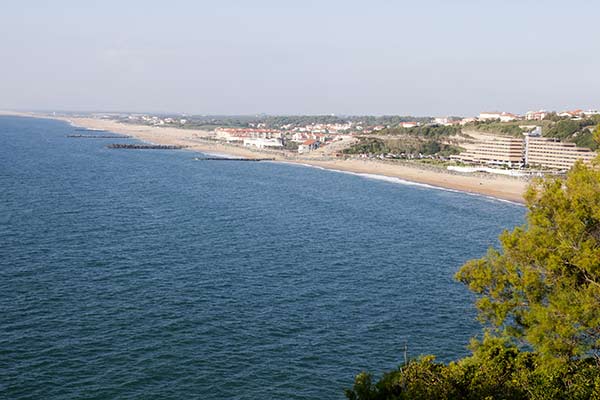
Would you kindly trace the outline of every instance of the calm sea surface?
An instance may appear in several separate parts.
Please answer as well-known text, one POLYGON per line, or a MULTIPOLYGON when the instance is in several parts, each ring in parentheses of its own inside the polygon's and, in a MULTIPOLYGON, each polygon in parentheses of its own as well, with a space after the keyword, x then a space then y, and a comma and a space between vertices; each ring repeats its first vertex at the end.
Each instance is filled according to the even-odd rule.
POLYGON ((366 369, 378 374, 401 363, 405 343, 410 357, 432 352, 445 362, 465 355, 469 337, 479 332, 469 291, 451 277, 464 261, 482 255, 502 230, 523 223, 524 207, 483 197, 390 182, 289 164, 193 161, 194 154, 183 151, 108 150, 104 145, 126 139, 66 139, 65 134, 82 133, 63 122, 0 116, 0 399, 190 399, 340 399, 356 373, 366 369))

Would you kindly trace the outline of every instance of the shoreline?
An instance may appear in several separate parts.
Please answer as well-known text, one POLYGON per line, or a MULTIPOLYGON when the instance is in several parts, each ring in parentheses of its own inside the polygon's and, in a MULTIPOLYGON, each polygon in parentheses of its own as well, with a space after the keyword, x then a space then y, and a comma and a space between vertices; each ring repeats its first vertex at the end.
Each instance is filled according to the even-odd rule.
POLYGON ((238 146, 211 142, 206 139, 208 132, 199 130, 164 127, 154 127, 145 125, 125 124, 114 121, 94 118, 53 116, 30 113, 0 112, 0 115, 8 115, 37 118, 61 120, 78 127, 94 130, 102 130, 131 136, 136 139, 155 144, 189 146, 186 150, 212 154, 226 155, 234 157, 257 158, 273 158, 275 162, 281 162, 321 168, 333 171, 356 174, 366 178, 383 179, 387 178, 398 179, 398 183, 412 183, 434 188, 490 197, 515 203, 524 204, 523 195, 528 185, 526 181, 500 176, 493 176, 462 175, 402 164, 370 160, 350 159, 346 160, 330 159, 321 159, 313 157, 287 155, 281 152, 262 151, 238 146))

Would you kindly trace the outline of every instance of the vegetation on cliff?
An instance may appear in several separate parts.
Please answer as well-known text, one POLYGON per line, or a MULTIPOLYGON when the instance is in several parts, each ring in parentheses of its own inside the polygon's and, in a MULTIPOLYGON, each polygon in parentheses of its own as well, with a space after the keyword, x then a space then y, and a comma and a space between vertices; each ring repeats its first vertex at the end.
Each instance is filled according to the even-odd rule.
POLYGON ((381 399, 600 399, 600 159, 590 165, 576 164, 565 178, 549 177, 532 184, 526 195, 528 214, 526 224, 500 236, 501 250, 490 249, 485 257, 467 262, 455 276, 479 296, 476 304, 484 329, 482 337, 471 342, 472 356, 447 364, 436 362, 432 355, 408 362, 374 382, 371 374, 361 373, 356 377, 354 387, 346 391, 347 398, 354 400, 381 399))
POLYGON ((579 147, 586 147, 595 150, 598 148, 598 143, 594 140, 591 128, 599 123, 600 123, 600 116, 592 116, 594 117, 577 120, 566 119, 557 121, 547 129, 543 131, 543 135, 549 137, 553 137, 576 143, 579 147))
POLYGON ((348 148, 343 151, 344 154, 392 155, 402 158, 418 156, 435 155, 446 157, 452 154, 459 154, 462 149, 456 146, 447 144, 435 139, 408 138, 396 139, 385 139, 369 137, 362 137, 357 143, 348 148))
POLYGON ((533 125, 542 127, 542 136, 556 138, 565 141, 576 143, 578 146, 595 150, 598 148, 598 143, 594 141, 591 128, 600 123, 600 116, 594 116, 578 119, 573 119, 566 117, 559 117, 555 113, 540 121, 521 121, 501 122, 497 120, 479 121, 467 124, 464 128, 465 131, 473 130, 487 133, 498 134, 516 137, 522 137, 523 133, 531 130, 533 125))
POLYGON ((407 136, 432 139, 439 139, 439 138, 457 135, 461 133, 461 128, 458 126, 450 126, 434 124, 430 124, 426 125, 422 125, 408 128, 400 127, 385 128, 376 132, 379 135, 402 136, 407 136))

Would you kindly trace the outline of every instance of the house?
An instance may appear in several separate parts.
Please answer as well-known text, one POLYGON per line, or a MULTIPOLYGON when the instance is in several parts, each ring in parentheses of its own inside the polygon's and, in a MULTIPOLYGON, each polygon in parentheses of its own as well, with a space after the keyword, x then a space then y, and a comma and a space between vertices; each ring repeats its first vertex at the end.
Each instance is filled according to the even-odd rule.
POLYGON ((566 117, 574 119, 576 119, 584 117, 585 115, 584 111, 580 109, 576 109, 578 110, 566 111, 565 111, 558 113, 558 116, 562 117, 566 117))
POLYGON ((303 132, 296 132, 291 135, 291 140, 295 142, 304 142, 306 139, 307 141, 307 134, 303 132))
POLYGON ((448 126, 456 125, 460 124, 460 123, 462 119, 455 117, 438 117, 434 118, 434 123, 439 125, 448 126))
POLYGON ((301 153, 309 152, 315 150, 320 147, 320 142, 316 140, 312 139, 304 141, 302 144, 300 144, 298 148, 298 152, 301 153))
POLYGON ((548 111, 544 110, 540 110, 538 111, 528 111, 525 115, 525 119, 528 120, 543 120, 549 113, 548 111))

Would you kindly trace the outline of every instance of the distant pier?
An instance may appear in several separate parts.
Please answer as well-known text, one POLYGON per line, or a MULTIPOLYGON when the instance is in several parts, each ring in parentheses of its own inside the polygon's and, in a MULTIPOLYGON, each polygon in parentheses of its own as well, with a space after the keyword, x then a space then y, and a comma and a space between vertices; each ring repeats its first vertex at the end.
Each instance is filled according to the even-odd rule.
POLYGON ((71 138, 83 138, 104 139, 114 139, 127 138, 131 138, 131 136, 119 135, 88 135, 76 134, 72 134, 70 135, 66 135, 66 137, 71 138))
POLYGON ((106 147, 113 149, 144 149, 167 150, 177 150, 186 148, 189 146, 171 145, 160 145, 138 144, 111 144, 106 147))
POLYGON ((252 162, 265 161, 272 161, 276 160, 273 158, 232 158, 212 157, 197 157, 193 160, 200 161, 248 161, 252 162))

